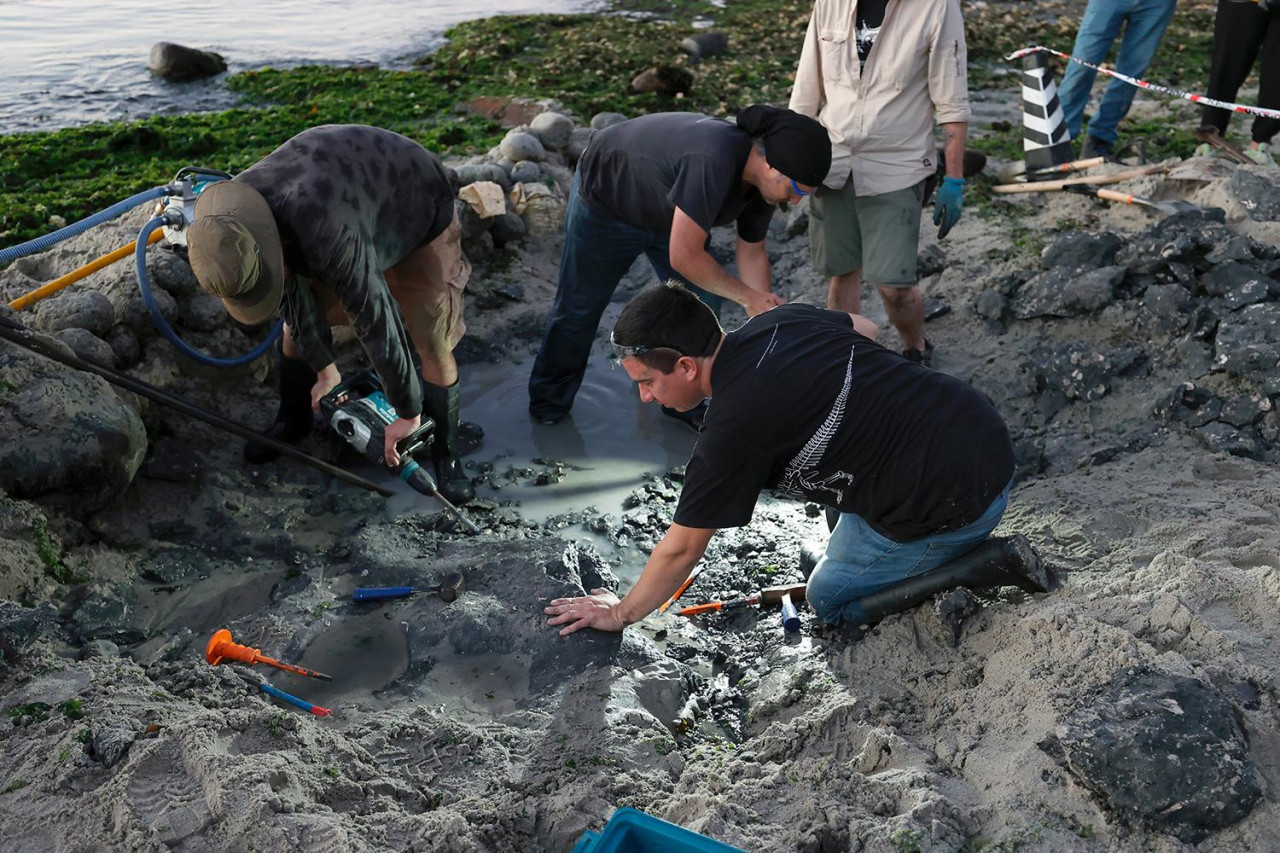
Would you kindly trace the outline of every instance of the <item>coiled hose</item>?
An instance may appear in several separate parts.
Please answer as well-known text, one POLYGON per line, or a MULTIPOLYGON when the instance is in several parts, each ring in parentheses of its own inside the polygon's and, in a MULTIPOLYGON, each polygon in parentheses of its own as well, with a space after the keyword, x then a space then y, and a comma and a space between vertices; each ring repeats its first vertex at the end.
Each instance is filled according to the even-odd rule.
POLYGON ((162 315, 152 293, 146 267, 146 250, 151 233, 164 224, 162 218, 156 217, 144 225, 139 234, 135 250, 136 272, 141 294, 155 326, 179 351, 200 362, 213 366, 228 367, 245 364, 263 355, 273 344, 282 331, 283 320, 278 321, 264 340, 248 354, 234 358, 221 358, 209 355, 191 347, 177 335, 162 315))
POLYGON ((165 196, 170 191, 168 186, 160 186, 138 193, 99 212, 51 233, 0 251, 0 265, 6 264, 24 256, 49 249, 58 243, 76 236, 93 227, 116 217, 146 202, 165 196))

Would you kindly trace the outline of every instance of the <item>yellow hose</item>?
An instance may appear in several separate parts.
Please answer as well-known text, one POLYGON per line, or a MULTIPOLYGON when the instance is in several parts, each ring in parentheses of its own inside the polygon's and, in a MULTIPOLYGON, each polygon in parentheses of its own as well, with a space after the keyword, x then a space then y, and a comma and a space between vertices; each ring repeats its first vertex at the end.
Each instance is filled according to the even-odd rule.
MULTIPOLYGON (((133 254, 136 247, 136 240, 72 272, 46 284, 31 292, 24 295, 9 303, 9 307, 16 311, 23 310, 97 271, 133 254)), ((148 245, 153 244, 163 238, 163 229, 157 229, 150 234, 148 245)))

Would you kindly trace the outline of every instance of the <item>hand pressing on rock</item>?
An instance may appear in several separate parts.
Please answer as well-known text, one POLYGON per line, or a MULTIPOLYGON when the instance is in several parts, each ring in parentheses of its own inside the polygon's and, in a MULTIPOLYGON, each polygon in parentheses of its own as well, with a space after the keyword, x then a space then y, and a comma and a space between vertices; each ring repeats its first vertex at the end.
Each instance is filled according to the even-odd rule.
POLYGON ((560 631, 560 636, 566 636, 584 628, 593 628, 604 631, 621 631, 627 624, 618 611, 619 599, 614 593, 602 588, 592 589, 590 596, 554 599, 543 611, 554 617, 547 621, 551 626, 566 625, 560 631))

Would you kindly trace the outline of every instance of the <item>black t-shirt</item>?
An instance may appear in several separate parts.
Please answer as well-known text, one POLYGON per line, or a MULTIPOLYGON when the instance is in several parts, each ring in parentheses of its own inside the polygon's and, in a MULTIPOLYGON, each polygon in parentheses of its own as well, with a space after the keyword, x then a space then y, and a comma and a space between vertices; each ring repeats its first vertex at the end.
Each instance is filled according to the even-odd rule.
POLYGON ((856 16, 856 25, 855 34, 858 53, 861 64, 865 63, 874 44, 879 37, 888 0, 858 0, 856 16))
POLYGON ((744 131, 724 120, 691 113, 663 113, 644 116, 608 127, 594 135, 579 165, 579 195, 594 212, 655 232, 669 232, 677 206, 704 230, 736 222, 739 238, 752 243, 764 241, 773 210, 756 189, 740 180, 751 149, 751 137, 744 131))
POLYGON ((769 487, 862 517, 878 532, 898 542, 963 527, 977 520, 1009 481, 1015 469, 1011 442, 1004 422, 987 396, 956 378, 921 367, 854 332, 849 314, 790 303, 761 314, 727 335, 712 368, 713 397, 688 467, 674 521, 683 526, 706 529, 742 526, 749 523, 759 491, 769 487))

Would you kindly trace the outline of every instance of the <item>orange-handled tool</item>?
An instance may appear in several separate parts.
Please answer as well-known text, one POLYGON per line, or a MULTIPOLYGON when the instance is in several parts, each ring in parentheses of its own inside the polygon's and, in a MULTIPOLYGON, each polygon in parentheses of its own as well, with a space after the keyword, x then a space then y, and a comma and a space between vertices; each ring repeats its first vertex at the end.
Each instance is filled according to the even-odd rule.
POLYGON ((331 676, 294 665, 281 662, 262 654, 260 650, 233 642, 231 632, 226 629, 220 629, 214 633, 207 644, 205 656, 208 664, 217 665, 224 662, 238 662, 250 665, 258 663, 263 663, 299 675, 326 681, 333 681, 331 676))
POLYGON ((760 604, 760 594, 734 600, 711 602, 682 608, 677 615, 689 617, 711 612, 721 612, 760 604))
POLYGON ((693 569, 689 576, 670 598, 659 608, 659 614, 665 613, 683 594, 687 590, 702 571, 702 565, 700 564, 693 569))

